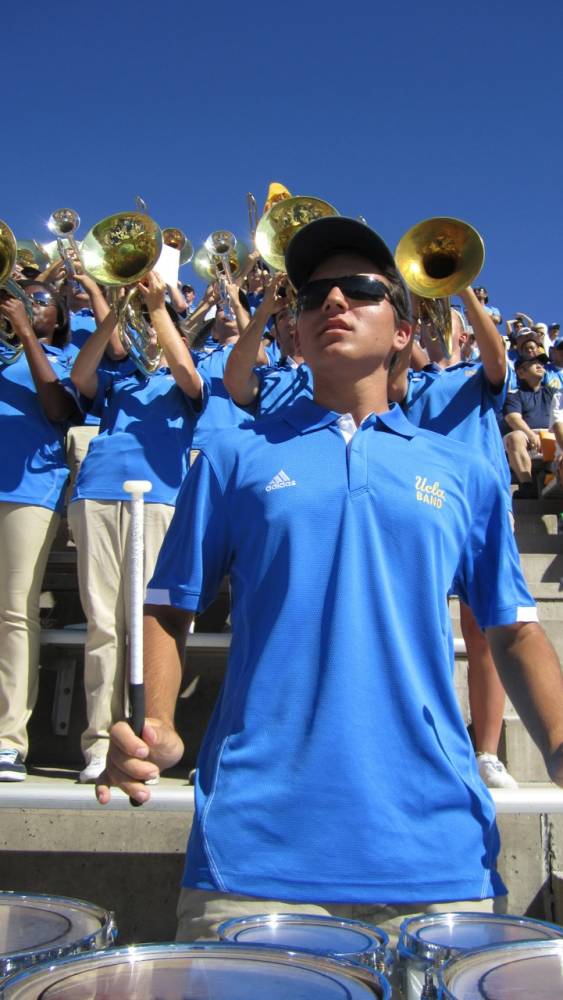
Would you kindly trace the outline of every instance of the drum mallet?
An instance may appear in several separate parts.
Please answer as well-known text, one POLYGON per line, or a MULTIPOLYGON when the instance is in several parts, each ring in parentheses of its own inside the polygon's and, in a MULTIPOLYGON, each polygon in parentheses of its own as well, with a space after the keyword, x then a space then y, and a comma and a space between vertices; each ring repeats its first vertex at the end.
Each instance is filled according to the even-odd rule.
MULTIPOLYGON (((131 519, 129 544, 130 614, 129 645, 129 678, 130 724, 136 735, 140 738, 145 720, 145 704, 143 670, 143 615, 144 591, 144 494, 152 489, 152 483, 145 480, 128 480, 123 483, 123 490, 131 495, 131 519)), ((130 797, 131 806, 137 806, 142 804, 130 797)))

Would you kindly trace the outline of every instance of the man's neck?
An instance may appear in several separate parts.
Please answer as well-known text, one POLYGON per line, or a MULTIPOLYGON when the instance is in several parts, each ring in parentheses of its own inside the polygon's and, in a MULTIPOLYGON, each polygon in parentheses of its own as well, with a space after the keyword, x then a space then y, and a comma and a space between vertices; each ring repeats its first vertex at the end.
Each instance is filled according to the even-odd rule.
POLYGON ((387 369, 381 369, 375 373, 348 384, 341 376, 324 376, 320 373, 313 373, 314 385, 314 399, 317 404, 338 413, 350 413, 357 426, 372 412, 379 413, 386 412, 389 408, 387 389, 387 369))

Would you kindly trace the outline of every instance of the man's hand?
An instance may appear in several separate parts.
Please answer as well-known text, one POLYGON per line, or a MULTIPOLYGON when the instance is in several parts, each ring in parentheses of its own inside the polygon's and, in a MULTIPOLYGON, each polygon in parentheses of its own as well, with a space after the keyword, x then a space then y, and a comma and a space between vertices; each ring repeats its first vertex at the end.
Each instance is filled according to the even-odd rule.
POLYGON ((142 281, 138 283, 137 287, 150 313, 156 312, 159 308, 163 308, 165 304, 166 285, 161 276, 154 271, 150 271, 142 281))
POLYGON ((110 732, 110 745, 105 770, 98 778, 96 784, 96 795, 99 802, 104 805, 111 800, 110 786, 120 787, 126 794, 140 803, 148 801, 150 797, 150 791, 144 783, 159 776, 161 771, 174 766, 182 757, 184 746, 179 734, 171 727, 156 719, 147 719, 143 728, 142 737, 137 737, 127 722, 123 721, 113 726, 110 732))
POLYGON ((24 336, 34 334, 23 301, 18 298, 10 296, 3 292, 0 297, 0 315, 8 319, 14 332, 20 339, 24 336))

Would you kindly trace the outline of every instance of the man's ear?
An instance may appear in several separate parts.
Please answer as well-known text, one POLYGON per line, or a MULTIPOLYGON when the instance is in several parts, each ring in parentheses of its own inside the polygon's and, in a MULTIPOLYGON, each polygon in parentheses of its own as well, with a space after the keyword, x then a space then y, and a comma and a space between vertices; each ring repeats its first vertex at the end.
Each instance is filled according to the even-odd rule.
POLYGON ((412 336, 413 328, 407 321, 401 320, 395 334, 393 345, 395 351, 401 351, 407 346, 412 336))

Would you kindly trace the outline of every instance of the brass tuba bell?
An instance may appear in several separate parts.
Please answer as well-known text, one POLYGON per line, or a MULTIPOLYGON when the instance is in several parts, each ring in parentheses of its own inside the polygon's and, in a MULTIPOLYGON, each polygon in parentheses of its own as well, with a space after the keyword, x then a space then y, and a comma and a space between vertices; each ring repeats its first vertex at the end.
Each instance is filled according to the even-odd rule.
MULTIPOLYGON (((104 218, 91 229, 82 242, 81 254, 85 270, 96 282, 115 290, 122 286, 134 286, 152 270, 159 258, 162 248, 162 233, 157 224, 148 216, 138 212, 117 214, 104 218)), ((160 367, 160 351, 155 351, 155 341, 149 324, 144 318, 136 287, 131 287, 124 299, 114 303, 118 314, 118 326, 121 342, 141 372, 148 377, 160 367)))
POLYGON ((290 241, 296 232, 312 221, 325 217, 339 215, 338 211, 330 204, 320 199, 307 196, 284 198, 274 203, 260 220, 256 229, 255 245, 263 260, 276 271, 285 272, 285 252, 290 241))
MULTIPOLYGON (((17 258, 17 245, 15 237, 11 229, 4 221, 0 220, 0 285, 9 295, 22 301, 26 309, 31 324, 33 320, 33 310, 30 298, 11 277, 17 258)), ((0 315, 0 362, 7 366, 17 361, 23 350, 23 345, 15 334, 9 321, 0 315)))
POLYGON ((445 357, 450 359, 452 343, 451 316, 449 298, 472 284, 482 268, 485 254, 483 241, 479 233, 466 222, 451 217, 435 217, 419 223, 407 231, 398 243, 395 253, 396 264, 408 288, 422 299, 421 308, 424 317, 431 325, 434 331, 432 338, 440 340, 445 357))
POLYGON ((193 256, 193 246, 181 229, 172 227, 169 227, 162 230, 162 239, 164 244, 178 250, 180 254, 179 263, 179 268, 190 262, 193 256))

